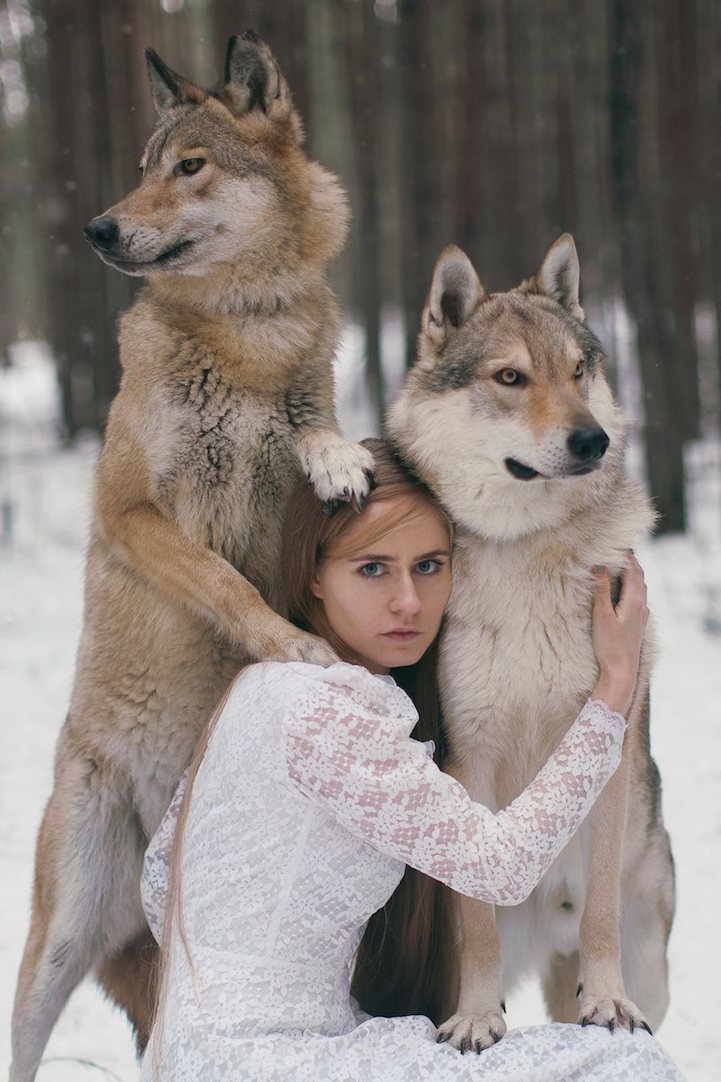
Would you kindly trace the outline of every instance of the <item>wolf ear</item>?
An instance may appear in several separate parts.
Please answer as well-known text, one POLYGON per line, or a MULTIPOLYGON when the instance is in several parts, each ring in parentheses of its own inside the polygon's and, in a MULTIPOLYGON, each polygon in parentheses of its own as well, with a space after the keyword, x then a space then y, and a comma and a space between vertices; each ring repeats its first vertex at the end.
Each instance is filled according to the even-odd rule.
POLYGON ((179 75, 168 66, 152 48, 147 48, 145 52, 153 100, 157 111, 161 114, 176 105, 188 103, 201 103, 206 96, 204 91, 179 75))
POLYGON ((225 93, 233 112, 239 116, 256 108, 267 114, 275 99, 287 100, 289 96, 287 84, 269 47, 250 29, 229 39, 224 71, 225 93))
POLYGON ((569 311, 576 318, 583 321, 584 313, 579 301, 580 267, 574 240, 570 233, 564 233, 555 241, 546 254, 540 269, 535 277, 538 290, 550 296, 569 311))
POLYGON ((422 330, 430 339, 437 351, 443 348, 449 333, 461 326, 487 297, 485 291, 467 255, 454 245, 449 245, 442 251, 435 264, 432 282, 422 317, 422 330))

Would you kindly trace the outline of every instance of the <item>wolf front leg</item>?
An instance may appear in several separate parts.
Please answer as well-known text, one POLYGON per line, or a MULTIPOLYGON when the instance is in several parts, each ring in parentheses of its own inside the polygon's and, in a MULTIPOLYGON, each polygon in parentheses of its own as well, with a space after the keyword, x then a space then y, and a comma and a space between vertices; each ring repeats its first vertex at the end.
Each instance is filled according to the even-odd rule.
POLYGON ((326 503, 330 512, 339 502, 354 502, 359 508, 363 507, 372 484, 373 457, 369 451, 340 434, 335 416, 330 360, 327 366, 319 363, 310 371, 304 370, 287 392, 286 407, 290 421, 296 432, 296 448, 304 474, 312 484, 319 499, 326 503))
POLYGON ((227 561, 211 550, 189 540, 173 520, 149 503, 124 511, 107 525, 108 541, 132 566, 166 594, 187 605, 216 625, 253 660, 268 659, 309 662, 327 666, 338 659, 331 648, 321 640, 296 628, 271 609, 251 583, 227 561))
POLYGON ((46 809, 37 842, 32 914, 30 930, 18 976, 12 1023, 12 1059, 9 1082, 31 1082, 35 1078, 47 1040, 71 993, 100 957, 118 950, 146 927, 137 888, 145 839, 135 820, 129 795, 99 781, 103 766, 78 751, 74 755, 67 722, 58 746, 54 789, 46 809))
POLYGON ((606 1027, 611 1030, 620 1027, 633 1031, 637 1027, 650 1028, 645 1016, 627 996, 622 970, 621 957, 620 910, 621 872, 634 735, 638 731, 632 722, 629 728, 620 765, 601 793, 591 813, 590 849, 587 894, 580 926, 579 949, 580 964, 579 983, 579 1022, 606 1027))
POLYGON ((462 1052, 472 1049, 478 1053, 499 1041, 506 1032, 502 984, 502 961, 500 941, 496 926, 493 906, 461 895, 458 900, 461 920, 460 989, 456 1012, 438 1028, 438 1041, 447 1041, 462 1052))
MULTIPOLYGON (((479 1052, 499 1041, 506 1032, 502 980, 502 953, 493 906, 464 896, 458 896, 461 937, 459 965, 459 996, 455 1013, 438 1028, 438 1042, 447 1042, 462 1051, 472 1050, 479 1052)), ((459 781, 474 799, 489 806, 493 804, 493 786, 486 763, 467 760, 462 764, 447 765, 444 769, 459 781)))

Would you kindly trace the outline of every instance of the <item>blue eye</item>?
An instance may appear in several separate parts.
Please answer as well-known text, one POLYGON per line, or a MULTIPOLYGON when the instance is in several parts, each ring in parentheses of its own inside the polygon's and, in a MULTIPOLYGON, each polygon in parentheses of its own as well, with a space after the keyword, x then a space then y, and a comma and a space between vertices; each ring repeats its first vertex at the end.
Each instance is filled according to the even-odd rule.
POLYGON ((442 565, 438 560, 431 559, 421 561, 416 565, 416 569, 420 574, 425 575, 433 574, 439 571, 442 565))
POLYGON ((359 571, 362 576, 371 578, 376 577, 380 577, 383 573, 382 565, 380 563, 370 562, 360 567, 359 571))

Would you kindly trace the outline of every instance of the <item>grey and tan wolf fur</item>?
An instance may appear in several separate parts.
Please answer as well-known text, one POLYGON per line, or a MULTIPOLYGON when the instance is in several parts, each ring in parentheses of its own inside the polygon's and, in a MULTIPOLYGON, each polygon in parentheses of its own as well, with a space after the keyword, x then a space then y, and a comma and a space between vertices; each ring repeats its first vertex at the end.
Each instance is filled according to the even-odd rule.
POLYGON ((19 975, 14 1012, 12 1082, 32 1080, 50 1032, 72 989, 91 967, 132 1018, 140 1047, 147 1041, 154 995, 138 885, 144 848, 164 812, 201 729, 230 679, 249 658, 333 660, 329 647, 285 622, 279 568, 280 533, 287 494, 304 470, 324 500, 365 499, 373 460, 367 451, 339 436, 334 415, 332 361, 340 326, 339 307, 325 279, 325 266, 343 247, 347 228, 346 200, 334 177, 304 155, 300 121, 272 53, 251 32, 230 40, 223 84, 207 92, 175 74, 151 51, 147 57, 159 120, 143 155, 141 185, 90 225, 85 232, 103 261, 127 273, 147 276, 146 286, 120 323, 121 387, 112 406, 96 478, 94 518, 88 551, 84 621, 70 710, 58 741, 54 788, 39 832, 31 928, 19 975))
MULTIPOLYGON (((464 252, 449 246, 438 259, 423 317, 417 362, 387 420, 390 435, 402 454, 442 500, 458 527, 453 591, 440 650, 440 687, 450 752, 448 768, 478 800, 495 808, 506 806, 528 784, 552 752, 596 682, 597 670, 590 639, 591 567, 605 564, 617 575, 629 549, 654 518, 643 490, 623 476, 624 423, 603 374, 603 348, 585 324, 578 297, 579 267, 573 238, 565 234, 550 248, 537 275, 508 292, 488 296, 464 252)), ((548 1009, 554 1019, 624 1027, 661 1023, 668 1003, 666 948, 674 910, 674 876, 669 842, 662 820, 659 775, 649 749, 648 707, 649 647, 645 644, 632 712, 638 719, 628 732, 621 765, 585 823, 525 903, 497 910, 461 897, 460 992, 439 1035, 461 1049, 484 1049, 504 1034, 503 995, 526 969, 540 972, 548 1009)))

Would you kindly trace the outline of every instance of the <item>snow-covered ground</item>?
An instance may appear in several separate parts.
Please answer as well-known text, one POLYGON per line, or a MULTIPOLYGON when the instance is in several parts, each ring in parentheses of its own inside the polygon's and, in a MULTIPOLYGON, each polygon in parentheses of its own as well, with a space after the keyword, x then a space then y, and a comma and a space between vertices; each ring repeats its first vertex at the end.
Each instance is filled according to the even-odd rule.
MULTIPOLYGON (((0 929, 0 1073, 4 1078, 9 1057, 9 1021, 16 974, 28 925, 34 839, 51 785, 53 745, 67 705, 81 617, 83 549, 87 529, 91 471, 98 447, 91 442, 70 452, 49 451, 35 428, 25 427, 21 443, 4 438, 2 405, 7 406, 11 389, 0 380, 0 503, 4 508, 0 555, 0 669, 3 746, 0 755, 0 875, 2 906, 0 929)), ((704 629, 706 570, 698 552, 689 538, 674 537, 646 544, 641 552, 663 647, 653 686, 653 746, 664 780, 665 817, 672 837, 678 873, 678 912, 670 944, 671 1006, 659 1036, 691 1082, 710 1082, 721 1077, 721 953, 717 913, 721 889, 721 640, 704 629)), ((75 994, 52 1035, 39 1076, 40 1082, 62 1082, 105 1077, 130 1081, 138 1077, 129 1030, 123 1019, 87 981, 75 994)), ((509 999, 509 1020, 512 1026, 545 1018, 537 989, 530 986, 509 999)))

